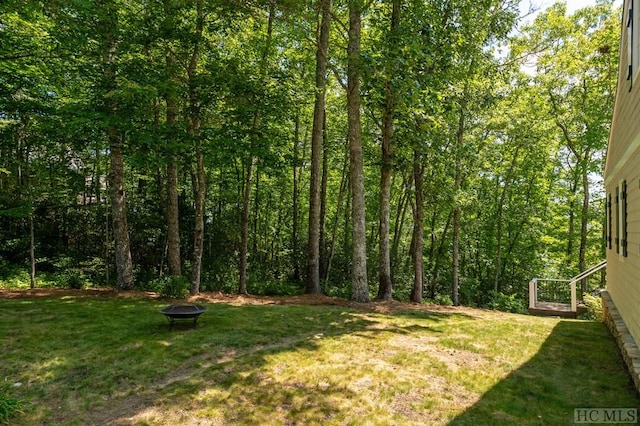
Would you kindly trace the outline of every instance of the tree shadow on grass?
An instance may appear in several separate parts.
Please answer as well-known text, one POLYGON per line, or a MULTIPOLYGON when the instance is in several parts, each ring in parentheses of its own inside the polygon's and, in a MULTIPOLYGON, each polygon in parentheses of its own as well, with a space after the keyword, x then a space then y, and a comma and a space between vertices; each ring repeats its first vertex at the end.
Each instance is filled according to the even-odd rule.
MULTIPOLYGON (((4 300, 0 310, 0 345, 7 349, 4 355, 0 354, 0 377, 23 382, 24 386, 16 391, 28 401, 23 418, 26 424, 114 424, 125 423, 159 407, 162 412, 179 412, 189 409, 206 419, 217 418, 226 423, 269 423, 277 413, 284 423, 289 416, 311 420, 330 419, 341 411, 341 401, 357 399, 357 390, 322 377, 314 381, 296 379, 296 375, 305 373, 285 364, 282 376, 265 373, 265 367, 276 354, 300 354, 303 359, 316 357, 319 344, 325 340, 346 335, 371 338, 382 329, 386 332, 406 334, 419 330, 441 333, 437 328, 431 329, 426 319, 434 325, 468 318, 463 314, 432 312, 398 314, 405 324, 389 326, 387 315, 370 314, 339 306, 231 305, 222 303, 206 304, 209 309, 200 319, 195 330, 188 323, 170 331, 166 319, 159 311, 167 302, 142 299, 116 299, 100 297, 67 297, 33 300, 4 300)), ((328 375, 340 375, 348 366, 331 364, 331 360, 317 359, 329 368, 328 375)))
POLYGON ((449 425, 470 425, 489 424, 493 425, 558 424, 573 424, 575 408, 640 408, 640 401, 615 345, 603 324, 595 322, 560 321, 535 355, 531 359, 491 388, 475 404, 451 421, 449 425))

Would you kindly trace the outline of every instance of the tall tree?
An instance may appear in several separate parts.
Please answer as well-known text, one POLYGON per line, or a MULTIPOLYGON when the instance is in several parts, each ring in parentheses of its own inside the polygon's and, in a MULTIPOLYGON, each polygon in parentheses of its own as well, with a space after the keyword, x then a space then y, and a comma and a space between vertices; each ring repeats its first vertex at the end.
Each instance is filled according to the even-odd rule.
MULTIPOLYGON (((241 228, 240 267, 239 293, 243 294, 247 294, 247 267, 250 208, 250 203, 254 171, 257 161, 257 157, 254 151, 256 148, 262 117, 262 111, 259 102, 257 102, 254 111, 250 136, 251 144, 244 188, 243 204, 241 228)), ((261 57, 259 67, 259 81, 264 81, 267 73, 268 57, 271 48, 273 32, 273 24, 275 12, 275 2, 271 1, 269 4, 266 38, 261 57)))
POLYGON ((99 28, 101 36, 102 70, 103 78, 102 91, 104 112, 109 119, 107 131, 107 138, 109 143, 110 161, 109 186, 110 187, 115 247, 115 256, 117 276, 116 286, 120 289, 132 289, 134 285, 133 274, 133 265, 131 256, 127 216, 126 198, 124 187, 124 168, 123 135, 117 126, 118 118, 118 105, 113 95, 117 88, 117 74, 116 53, 118 42, 118 11, 116 3, 112 0, 100 0, 99 5, 99 28))
POLYGON ((178 134, 178 92, 177 84, 178 74, 176 53, 173 49, 173 41, 177 31, 175 22, 177 12, 174 0, 164 0, 164 9, 165 17, 164 28, 166 32, 165 50, 166 70, 166 90, 165 95, 167 136, 166 147, 168 151, 166 168, 167 176, 166 212, 167 230, 167 255, 170 275, 181 276, 180 232, 179 227, 178 190, 178 158, 175 152, 178 134))
POLYGON ((187 71, 189 88, 190 120, 189 132, 195 142, 196 168, 195 178, 193 183, 195 198, 193 255, 192 256, 192 273, 190 291, 192 295, 198 294, 200 290, 202 257, 204 248, 204 215, 206 192, 206 176, 204 162, 204 155, 201 134, 201 108, 200 104, 197 69, 199 60, 203 33, 204 16, 202 0, 197 0, 196 7, 196 23, 194 44, 192 54, 187 71))
POLYGON ((312 294, 321 293, 320 278, 320 235, 322 231, 321 226, 321 191, 323 140, 325 117, 325 103, 330 26, 332 10, 332 0, 318 0, 318 6, 321 16, 317 33, 315 91, 315 97, 311 146, 311 175, 309 205, 309 230, 308 234, 306 292, 312 294))
POLYGON ((423 257, 424 235, 424 213, 423 184, 424 170, 423 157, 421 153, 418 149, 414 149, 413 172, 415 199, 413 218, 412 252, 413 268, 414 273, 413 284, 411 295, 411 301, 415 303, 422 303, 424 286, 424 266, 423 257))
POLYGON ((379 285, 377 299, 382 300, 392 300, 392 289, 390 243, 390 211, 391 189, 391 178, 393 167, 393 147, 392 142, 394 130, 395 96, 394 77, 398 74, 397 63, 397 51, 400 47, 399 29, 401 6, 401 0, 393 0, 390 27, 389 43, 388 47, 389 57, 387 64, 386 81, 384 82, 385 104, 382 121, 382 159, 380 183, 380 206, 379 229, 379 285))
POLYGON ((366 216, 365 205, 364 166, 360 111, 360 53, 362 0, 349 0, 349 23, 347 53, 348 68, 347 73, 348 84, 347 95, 348 134, 350 157, 350 178, 352 197, 353 242, 351 299, 357 302, 366 303, 370 301, 367 278, 366 216))

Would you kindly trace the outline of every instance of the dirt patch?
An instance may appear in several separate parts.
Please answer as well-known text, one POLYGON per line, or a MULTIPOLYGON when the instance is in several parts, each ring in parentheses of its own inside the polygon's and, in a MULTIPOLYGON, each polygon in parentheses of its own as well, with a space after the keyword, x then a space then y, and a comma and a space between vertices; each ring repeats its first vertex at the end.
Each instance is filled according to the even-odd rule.
POLYGON ((434 336, 426 337, 415 337, 412 335, 405 335, 401 336, 396 336, 389 340, 389 345, 403 350, 407 350, 413 352, 422 352, 444 364, 451 370, 455 372, 461 369, 471 369, 483 367, 487 364, 487 360, 480 354, 469 350, 449 348, 443 347, 437 344, 438 338, 434 336))
POLYGON ((34 289, 17 290, 13 289, 0 289, 0 299, 15 299, 38 298, 85 297, 109 297, 132 298, 143 298, 158 299, 159 297, 154 292, 134 291, 118 292, 112 289, 108 288, 78 289, 39 288, 34 289))

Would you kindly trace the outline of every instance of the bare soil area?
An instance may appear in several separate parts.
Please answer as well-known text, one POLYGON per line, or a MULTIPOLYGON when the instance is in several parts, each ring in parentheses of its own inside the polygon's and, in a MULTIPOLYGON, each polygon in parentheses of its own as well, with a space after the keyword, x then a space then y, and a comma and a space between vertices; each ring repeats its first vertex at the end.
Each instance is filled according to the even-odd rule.
POLYGON ((436 305, 424 305, 394 301, 381 301, 375 300, 370 303, 358 303, 345 299, 320 295, 272 296, 262 296, 231 294, 225 294, 218 292, 205 292, 183 299, 162 299, 156 293, 144 291, 116 291, 110 288, 74 289, 44 288, 15 290, 0 289, 0 299, 36 298, 53 297, 103 297, 126 298, 145 298, 161 300, 165 300, 169 303, 185 302, 190 303, 223 303, 235 305, 313 305, 342 306, 366 312, 374 312, 391 314, 408 310, 431 311, 477 313, 482 310, 462 307, 451 307, 436 305))

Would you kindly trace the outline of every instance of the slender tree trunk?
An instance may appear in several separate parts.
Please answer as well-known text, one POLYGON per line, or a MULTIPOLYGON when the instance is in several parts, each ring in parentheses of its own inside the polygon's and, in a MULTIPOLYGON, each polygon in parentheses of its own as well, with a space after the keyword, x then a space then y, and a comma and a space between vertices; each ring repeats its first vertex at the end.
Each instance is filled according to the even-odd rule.
MULTIPOLYGON (((573 139, 566 125, 556 117, 556 124, 561 130, 567 146, 576 157, 575 184, 573 188, 577 188, 580 178, 582 179, 583 195, 581 214, 581 229, 578 266, 581 273, 586 269, 586 251, 588 227, 588 214, 590 201, 589 196, 589 188, 588 165, 591 158, 590 147, 584 147, 584 152, 580 152, 573 139)), ((559 116, 557 104, 552 92, 549 91, 550 99, 554 110, 559 116)), ((581 288, 584 294, 587 282, 585 278, 581 284, 581 288)), ((570 224, 573 229, 573 219, 570 224)), ((568 246, 568 252, 572 247, 568 246)), ((583 124, 588 128, 587 123, 583 124)), ((573 214, 573 208, 570 213, 573 214)))
POLYGON ((254 167, 255 183, 254 199, 253 210, 253 228, 252 251, 257 260, 260 253, 258 248, 259 246, 259 241, 260 237, 259 232, 259 220, 260 196, 260 170, 256 167, 254 167))
POLYGON ((345 158, 341 176, 341 182, 338 194, 336 210, 334 222, 332 227, 331 240, 329 246, 329 252, 327 258, 327 265, 325 275, 326 280, 330 279, 331 266, 335 250, 335 244, 341 209, 343 202, 344 194, 348 187, 349 183, 349 179, 347 171, 349 162, 347 157, 345 154, 345 158))
MULTIPOLYGON (((124 188, 124 158, 122 136, 118 128, 112 124, 107 131, 107 135, 110 152, 110 172, 108 176, 111 200, 115 246, 115 258, 117 274, 116 288, 122 290, 132 289, 134 285, 132 260, 130 250, 130 243, 128 231, 126 204, 126 198, 124 188)), ((103 2, 104 11, 101 26, 105 36, 102 50, 103 80, 106 114, 111 118, 111 122, 115 124, 118 106, 112 98, 106 95, 116 89, 116 71, 115 56, 117 41, 115 32, 117 27, 117 11, 115 3, 111 0, 103 2)))
MULTIPOLYGON (((34 209, 35 209, 31 177, 30 159, 31 155, 28 140, 29 115, 25 114, 21 120, 21 125, 18 131, 17 141, 18 147, 18 151, 22 151, 21 147, 25 147, 24 162, 24 175, 18 164, 18 173, 19 177, 18 181, 19 187, 26 186, 28 207, 29 211, 27 218, 29 229, 29 242, 30 264, 30 288, 35 289, 36 258, 35 253, 34 209)), ((22 191, 19 194, 20 197, 22 191)))
POLYGON ((453 212, 453 225, 452 270, 452 288, 453 302, 456 307, 459 303, 458 297, 459 291, 459 250, 460 228, 460 221, 461 215, 460 208, 456 205, 453 212))
POLYGON ((501 192, 497 207, 497 210, 495 215, 497 228, 496 233, 497 244, 496 257, 496 268, 494 278, 494 292, 496 293, 500 290, 499 286, 502 268, 502 251, 503 229, 503 225, 502 220, 504 207, 506 203, 506 199, 509 189, 511 180, 512 180, 517 165, 517 161, 521 145, 518 145, 515 151, 505 179, 504 185, 501 192))
POLYGON ((114 128, 109 129, 110 151, 110 157, 111 169, 109 175, 109 184, 111 192, 111 199, 114 237, 115 243, 115 256, 117 277, 116 286, 118 289, 127 290, 133 289, 134 284, 133 279, 133 268, 130 250, 126 205, 126 199, 124 189, 124 156, 118 130, 114 128))
MULTIPOLYGON (((254 153, 255 138, 261 122, 261 109, 257 101, 254 114, 252 128, 252 136, 250 157, 246 176, 243 200, 243 210, 241 226, 240 268, 239 289, 239 294, 247 294, 248 238, 250 211, 251 188, 253 180, 254 170, 258 159, 254 153)), ((266 73, 267 60, 272 40, 272 36, 274 13, 274 4, 272 1, 270 5, 267 30, 267 38, 263 52, 260 65, 260 79, 264 80, 266 73)))
POLYGON ((195 206, 194 241, 194 245, 192 261, 192 273, 190 293, 193 295, 200 293, 201 271, 202 259, 204 248, 204 210, 206 194, 206 176, 204 164, 204 157, 201 146, 201 142, 198 142, 196 149, 196 176, 195 206))
POLYGON ((178 192, 177 189, 178 176, 177 157, 171 154, 167 168, 167 200, 166 209, 167 231, 167 241, 169 274, 175 276, 181 275, 180 239, 179 234, 178 192))
POLYGON ((567 260, 571 259, 573 254, 574 248, 575 222, 575 200, 577 193, 578 180, 579 180, 578 172, 576 166, 576 171, 573 182, 571 182, 569 190, 570 190, 569 198, 568 202, 569 208, 568 231, 567 244, 566 250, 567 260))
POLYGON ((326 110, 324 114, 323 135, 323 148, 322 171, 320 203, 320 235, 319 242, 320 264, 320 276, 321 280, 325 280, 326 276, 328 261, 327 262, 326 237, 326 219, 327 197, 329 166, 329 145, 327 135, 327 129, 326 110))
POLYGON ((365 194, 364 175, 363 147, 361 133, 360 110, 360 50, 361 28, 361 4, 359 0, 350 0, 349 5, 349 24, 347 53, 348 63, 347 77, 348 81, 347 99, 348 119, 348 134, 350 149, 350 178, 352 193, 353 249, 353 255, 352 259, 353 271, 351 294, 351 299, 356 302, 365 303, 370 301, 367 279, 365 194))
POLYGON ((321 195, 323 130, 325 109, 326 77, 327 61, 332 4, 332 0, 319 0, 318 4, 321 15, 320 27, 317 33, 316 68, 315 83, 316 87, 315 98, 311 150, 311 173, 309 211, 309 218, 307 262, 306 293, 315 294, 321 293, 320 276, 320 241, 321 195))
POLYGON ((390 29, 391 41, 389 47, 391 64, 385 84, 385 108, 382 123, 382 159, 380 189, 379 246, 379 284, 377 300, 392 300, 392 290, 390 244, 390 214, 391 180, 393 165, 393 147, 392 142, 394 130, 395 96, 392 80, 396 72, 395 59, 395 53, 398 43, 397 33, 400 19, 401 0, 393 0, 390 29))
POLYGON ((253 177, 253 172, 256 159, 255 155, 251 157, 247 170, 243 200, 243 212, 241 226, 240 269, 239 288, 238 292, 241 294, 247 294, 247 258, 248 236, 250 209, 250 202, 251 188, 253 177))
MULTIPOLYGON (((168 156, 168 160, 166 169, 167 173, 167 197, 166 210, 169 274, 175 276, 181 275, 181 265, 179 223, 178 198, 178 160, 176 154, 170 153, 168 156)), ((168 45, 166 48, 167 87, 165 95, 166 109, 166 123, 169 130, 169 140, 167 140, 167 148, 170 152, 174 151, 172 144, 176 143, 174 139, 177 128, 177 116, 178 112, 176 88, 176 61, 168 45)), ((165 21, 167 28, 173 29, 175 12, 167 0, 165 0, 165 21)))
MULTIPOLYGON (((348 185, 346 188, 347 193, 346 196, 346 204, 344 212, 343 221, 343 259, 349 259, 353 251, 353 244, 352 240, 353 235, 352 212, 352 193, 351 176, 348 174, 348 185)), ((346 277, 347 274, 352 275, 352 265, 346 264, 344 273, 346 277)))
MULTIPOLYGON (((582 175, 583 197, 581 217, 581 234, 579 254, 579 271, 583 272, 587 269, 586 264, 587 239, 588 233, 589 212, 590 200, 589 187, 590 189, 589 180, 587 162, 590 156, 588 147, 583 158, 584 158, 584 163, 582 167, 582 175)), ((587 291, 587 278, 584 278, 581 283, 582 294, 584 295, 587 291)))
POLYGON ((299 140, 300 122, 299 115, 296 115, 294 120, 295 126, 294 134, 293 157, 293 203, 292 248, 292 259, 294 273, 293 278, 296 283, 300 281, 300 265, 298 252, 299 246, 299 184, 298 180, 299 156, 299 140))
POLYGON ((424 227, 423 220, 424 214, 423 187, 424 165, 422 164, 423 156, 416 150, 414 150, 413 174, 415 193, 414 220, 412 242, 412 255, 414 274, 414 279, 411 297, 411 301, 415 303, 422 303, 423 299, 424 277, 423 253, 424 239, 424 227))
POLYGON ((204 164, 204 155, 202 149, 202 141, 200 136, 201 118, 201 114, 198 96, 197 85, 195 81, 197 64, 199 59, 200 42, 202 35, 203 27, 202 0, 197 3, 197 8, 196 39, 192 56, 188 70, 189 82, 189 94, 191 114, 190 132, 196 142, 195 148, 196 154, 196 170, 195 179, 193 183, 195 187, 194 242, 192 261, 192 272, 190 292, 193 296, 200 292, 202 257, 204 249, 204 211, 206 195, 206 174, 204 164))
POLYGON ((447 218, 444 229, 442 233, 437 251, 435 255, 435 260, 433 264, 431 276, 432 280, 430 292, 430 297, 435 298, 436 288, 439 279, 439 275, 440 265, 444 256, 445 247, 445 243, 448 235, 448 231, 452 221, 453 216, 453 212, 450 212, 447 218))
POLYGON ((34 208, 31 204, 28 219, 29 225, 30 247, 30 266, 31 264, 30 273, 30 288, 33 289, 35 288, 36 262, 35 253, 35 241, 34 218, 34 208))
POLYGON ((413 185, 409 182, 413 179, 412 177, 413 173, 411 171, 407 176, 403 175, 403 190, 398 205, 394 222, 393 242, 390 255, 394 266, 398 261, 398 254, 402 233, 403 235, 404 224, 408 207, 411 203, 411 191, 408 189, 413 185))
MULTIPOLYGON (((452 301, 455 307, 459 305, 459 286, 460 264, 460 251, 459 247, 460 233, 461 210, 458 198, 462 187, 463 173, 463 167, 462 150, 464 145, 465 123, 466 106, 467 102, 465 97, 463 97, 460 106, 458 128, 456 134, 454 150, 455 148, 454 192, 453 190, 454 198, 453 225, 452 270, 452 301)), ((468 81, 466 81, 463 93, 468 94, 468 81)), ((471 63, 469 73, 471 76, 473 67, 473 62, 471 63)))

